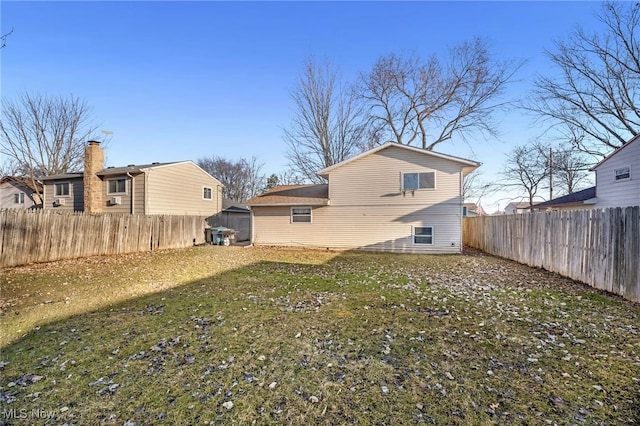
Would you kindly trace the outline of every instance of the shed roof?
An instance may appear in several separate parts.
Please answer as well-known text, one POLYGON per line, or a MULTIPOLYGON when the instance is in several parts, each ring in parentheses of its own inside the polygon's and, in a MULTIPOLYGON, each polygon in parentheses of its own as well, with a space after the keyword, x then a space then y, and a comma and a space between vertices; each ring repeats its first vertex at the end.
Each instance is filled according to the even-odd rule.
POLYGON ((266 206, 307 205, 311 206, 320 205, 329 205, 328 192, 328 184, 312 184, 310 185, 283 185, 277 186, 260 195, 247 200, 244 204, 251 206, 266 206))

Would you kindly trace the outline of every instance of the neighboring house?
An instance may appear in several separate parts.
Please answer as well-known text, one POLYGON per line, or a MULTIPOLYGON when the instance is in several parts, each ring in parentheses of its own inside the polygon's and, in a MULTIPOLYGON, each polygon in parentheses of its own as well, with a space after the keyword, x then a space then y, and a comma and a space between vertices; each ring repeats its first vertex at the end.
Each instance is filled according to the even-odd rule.
POLYGON ((600 208, 617 207, 640 206, 640 133, 617 149, 611 154, 592 168, 591 171, 595 171, 596 175, 596 182, 595 207, 600 208))
POLYGON ((544 202, 536 204, 531 208, 534 210, 574 210, 589 209, 595 206, 596 187, 595 186, 544 202))
POLYGON ((463 206, 463 217, 471 217, 484 216, 487 214, 486 213, 482 207, 474 203, 464 203, 463 206))
POLYGON ((5 176, 0 179, 0 209, 29 209, 41 207, 40 198, 38 194, 42 191, 42 186, 37 181, 34 186, 31 179, 15 176, 5 176))
POLYGON ((510 215, 508 214, 517 214, 528 213, 529 211, 530 204, 527 202, 511 202, 505 207, 504 214, 510 215))
POLYGON ((319 171, 318 175, 327 179, 328 184, 278 186, 245 202, 251 208, 252 228, 252 243, 256 245, 299 246, 348 249, 353 248, 382 251, 459 253, 462 249, 462 185, 464 176, 480 166, 477 162, 394 143, 387 143, 352 158, 319 171))
POLYGON ((535 205, 533 209, 562 210, 568 210, 617 207, 640 206, 640 135, 637 135, 589 170, 596 172, 596 186, 542 203, 535 205))
POLYGON ((49 176, 42 178, 44 185, 44 208, 71 211, 84 211, 90 213, 123 213, 153 215, 157 214, 178 215, 194 215, 209 216, 222 210, 222 184, 191 161, 164 163, 155 163, 144 165, 131 165, 124 167, 104 167, 104 153, 98 142, 91 140, 85 150, 84 172, 49 176))

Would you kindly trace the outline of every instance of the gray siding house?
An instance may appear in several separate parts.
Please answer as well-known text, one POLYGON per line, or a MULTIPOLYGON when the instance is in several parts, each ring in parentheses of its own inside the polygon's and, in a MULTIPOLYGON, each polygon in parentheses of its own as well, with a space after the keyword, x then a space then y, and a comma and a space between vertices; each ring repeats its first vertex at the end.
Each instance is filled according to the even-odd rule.
POLYGON ((318 172, 319 175, 327 179, 328 184, 279 186, 244 203, 251 207, 252 227, 252 244, 260 245, 294 246, 418 253, 459 253, 462 249, 462 219, 463 211, 462 188, 464 176, 480 166, 477 162, 394 143, 387 143, 318 172))
POLYGON ((98 142, 90 141, 85 151, 85 172, 49 176, 42 179, 44 186, 44 208, 71 211, 85 211, 91 213, 123 213, 153 215, 159 214, 208 216, 219 213, 222 208, 222 184, 191 161, 186 161, 167 163, 155 163, 143 165, 131 165, 124 167, 104 167, 104 153, 98 142))
POLYGON ((598 208, 640 206, 640 135, 637 135, 589 170, 596 172, 596 185, 577 192, 553 199, 533 206, 535 210, 579 210, 598 208))
POLYGON ((42 190, 41 185, 37 182, 33 184, 30 179, 16 176, 3 176, 0 180, 0 209, 31 209, 41 207, 39 194, 42 190))
POLYGON ((596 191, 594 203, 597 208, 640 206, 640 134, 636 136, 620 147, 590 170, 596 172, 596 191))

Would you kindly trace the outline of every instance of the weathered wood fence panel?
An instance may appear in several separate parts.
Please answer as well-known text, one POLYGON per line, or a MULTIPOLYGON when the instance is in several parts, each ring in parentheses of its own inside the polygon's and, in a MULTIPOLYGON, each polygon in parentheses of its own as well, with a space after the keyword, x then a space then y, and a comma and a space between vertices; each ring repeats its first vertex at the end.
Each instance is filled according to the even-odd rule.
POLYGON ((548 212, 466 218, 463 222, 463 234, 464 244, 495 255, 511 259, 531 266, 540 267, 588 284, 594 287, 618 294, 630 300, 640 301, 640 207, 636 207, 548 212))
POLYGON ((205 218, 194 216, 153 216, 117 214, 91 215, 80 213, 69 213, 10 209, 0 211, 0 268, 63 259, 136 252, 185 247, 204 243, 205 218))
POLYGON ((234 212, 224 212, 224 211, 207 218, 207 222, 212 228, 216 228, 220 226, 230 228, 236 231, 236 241, 246 241, 250 240, 251 232, 251 221, 250 214, 245 214, 234 212))

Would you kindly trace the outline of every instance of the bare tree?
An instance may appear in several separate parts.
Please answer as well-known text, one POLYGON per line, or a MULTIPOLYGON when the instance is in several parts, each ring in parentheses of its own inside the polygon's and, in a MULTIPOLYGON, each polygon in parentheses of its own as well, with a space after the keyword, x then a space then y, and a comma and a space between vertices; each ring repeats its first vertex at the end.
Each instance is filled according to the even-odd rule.
POLYGON ((289 128, 284 130, 284 139, 287 144, 287 157, 294 172, 315 183, 319 183, 324 180, 315 173, 319 170, 345 160, 358 151, 358 147, 365 134, 365 127, 361 121, 360 109, 357 104, 354 92, 343 86, 336 71, 326 61, 318 65, 314 63, 312 59, 308 59, 296 87, 290 94, 296 109, 289 128))
POLYGON ((582 188, 589 180, 589 163, 584 154, 575 148, 572 147, 564 149, 557 149, 553 151, 552 160, 552 164, 554 183, 557 183, 561 194, 570 194, 582 188))
POLYGON ((304 183, 304 178, 297 174, 291 170, 287 170, 278 174, 272 173, 266 180, 264 191, 266 191, 280 185, 299 185, 304 183))
POLYGON ((16 167, 32 180, 35 188, 35 180, 40 176, 64 173, 80 169, 83 161, 85 142, 93 137, 97 128, 92 122, 91 111, 86 102, 77 97, 51 97, 25 93, 15 100, 2 100, 2 115, 0 121, 0 150, 6 161, 15 163, 16 167))
POLYGON ((464 177, 463 183, 462 194, 464 202, 471 202, 471 200, 478 200, 492 192, 493 190, 497 190, 492 184, 482 180, 482 175, 483 171, 481 169, 477 169, 464 177))
POLYGON ((549 173, 548 160, 548 147, 540 142, 536 141, 530 145, 516 146, 507 156, 505 167, 501 174, 506 179, 502 184, 503 188, 513 188, 524 191, 528 199, 529 204, 533 205, 534 199, 544 187, 544 185, 549 173))
POLYGON ((407 57, 391 54, 380 58, 369 73, 362 76, 361 96, 365 99, 369 107, 372 140, 392 141, 408 145, 415 144, 428 151, 457 135, 464 139, 474 134, 496 135, 497 130, 491 114, 505 104, 498 101, 506 85, 520 65, 497 61, 492 58, 486 43, 478 38, 451 49, 448 60, 444 62, 433 55, 426 61, 414 55, 407 57))
POLYGON ((237 161, 228 160, 221 157, 213 156, 206 158, 201 158, 197 160, 197 164, 203 169, 216 178, 225 186, 223 190, 223 196, 233 201, 241 202, 259 194, 264 188, 265 177, 261 172, 263 164, 258 163, 255 157, 249 159, 241 158, 237 161))
POLYGON ((597 16, 606 27, 602 34, 588 32, 581 28, 574 29, 566 41, 557 42, 554 50, 546 53, 558 72, 556 76, 539 76, 534 82, 534 95, 531 102, 526 103, 525 107, 536 114, 542 120, 549 120, 559 131, 561 138, 583 151, 600 159, 640 132, 640 2, 605 2, 597 16))
POLYGON ((4 34, 0 36, 0 49, 5 48, 6 46, 6 41, 9 36, 13 34, 13 27, 9 32, 4 34))

